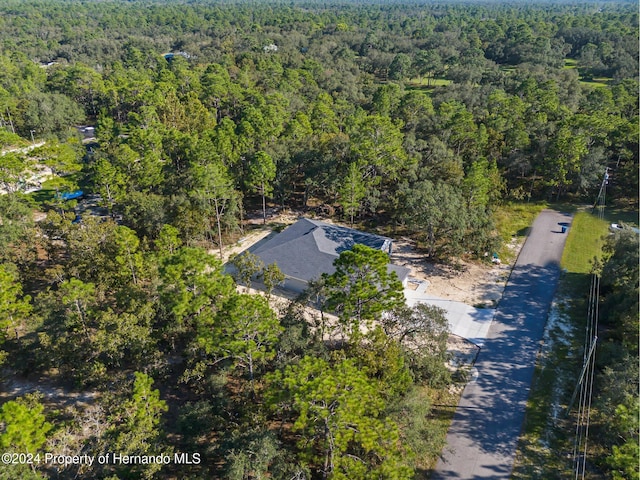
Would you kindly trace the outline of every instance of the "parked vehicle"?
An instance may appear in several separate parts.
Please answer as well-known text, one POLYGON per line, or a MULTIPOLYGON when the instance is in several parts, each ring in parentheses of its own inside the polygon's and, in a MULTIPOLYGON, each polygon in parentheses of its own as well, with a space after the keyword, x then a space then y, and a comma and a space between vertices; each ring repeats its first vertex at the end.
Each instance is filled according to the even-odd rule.
POLYGON ((614 233, 619 231, 626 230, 631 230, 640 235, 640 229, 623 224, 616 223, 612 223, 609 228, 610 232, 614 233))

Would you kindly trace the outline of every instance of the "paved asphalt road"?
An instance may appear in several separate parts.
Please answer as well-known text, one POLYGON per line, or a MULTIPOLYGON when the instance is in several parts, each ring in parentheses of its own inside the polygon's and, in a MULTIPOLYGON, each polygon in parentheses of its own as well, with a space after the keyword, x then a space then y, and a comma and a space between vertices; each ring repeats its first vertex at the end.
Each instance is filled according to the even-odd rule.
POLYGON ((524 419, 526 404, 549 308, 556 289, 560 271, 559 264, 566 238, 562 231, 561 222, 571 222, 571 216, 545 209, 536 219, 515 265, 482 349, 476 361, 478 376, 467 385, 463 393, 447 436, 447 444, 431 480, 458 479, 509 479, 512 471, 516 445, 524 419))

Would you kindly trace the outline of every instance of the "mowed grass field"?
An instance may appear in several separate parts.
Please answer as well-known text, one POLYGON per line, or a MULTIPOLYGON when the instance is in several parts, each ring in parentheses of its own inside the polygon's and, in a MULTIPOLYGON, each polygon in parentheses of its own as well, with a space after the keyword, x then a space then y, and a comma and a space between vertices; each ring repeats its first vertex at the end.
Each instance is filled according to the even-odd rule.
POLYGON ((609 222, 587 212, 578 212, 574 217, 572 224, 568 231, 568 235, 560 266, 569 273, 587 274, 591 272, 594 258, 600 258, 602 253, 602 249, 608 230, 609 222))

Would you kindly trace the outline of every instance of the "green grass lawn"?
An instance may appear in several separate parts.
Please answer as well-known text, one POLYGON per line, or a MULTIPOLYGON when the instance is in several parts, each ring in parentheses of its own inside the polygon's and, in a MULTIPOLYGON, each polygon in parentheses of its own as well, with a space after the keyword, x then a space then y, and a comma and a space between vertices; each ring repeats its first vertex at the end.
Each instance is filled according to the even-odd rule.
POLYGON ((593 263, 593 258, 601 256, 601 249, 608 231, 609 222, 606 220, 602 220, 590 213, 584 212, 578 212, 574 217, 571 228, 570 226, 567 239, 561 262, 561 267, 570 273, 586 274, 590 273, 593 263))
POLYGON ((612 78, 605 77, 601 77, 599 78, 594 78, 589 80, 585 80, 581 79, 580 82, 583 85, 585 85, 597 88, 606 87, 611 79, 612 78))

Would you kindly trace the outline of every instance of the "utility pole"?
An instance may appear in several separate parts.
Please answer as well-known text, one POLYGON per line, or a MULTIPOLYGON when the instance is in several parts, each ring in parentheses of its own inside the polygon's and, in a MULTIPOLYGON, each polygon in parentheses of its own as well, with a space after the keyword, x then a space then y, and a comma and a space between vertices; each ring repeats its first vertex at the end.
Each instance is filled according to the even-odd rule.
POLYGON ((33 145, 35 146, 34 134, 35 130, 30 130, 32 142, 33 145))
POLYGON ((528 203, 530 202, 534 185, 534 180, 535 182, 537 170, 534 170, 534 172, 531 183, 530 190, 528 195, 527 202, 528 203))
POLYGON ((604 192, 606 191, 606 187, 608 183, 609 177, 609 167, 605 167, 605 171, 598 195, 596 199, 592 208, 592 213, 594 212, 600 200, 603 196, 604 192))
POLYGON ((12 132, 13 133, 15 134, 15 130, 11 117, 8 107, 7 106, 6 110, 9 120, 11 126, 12 132))

